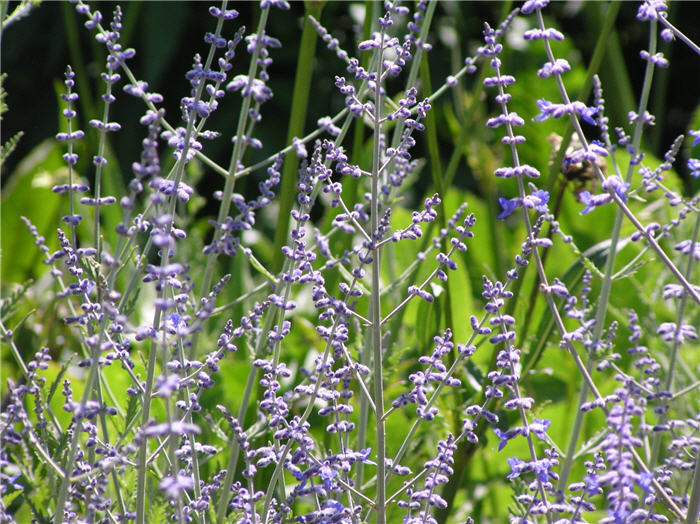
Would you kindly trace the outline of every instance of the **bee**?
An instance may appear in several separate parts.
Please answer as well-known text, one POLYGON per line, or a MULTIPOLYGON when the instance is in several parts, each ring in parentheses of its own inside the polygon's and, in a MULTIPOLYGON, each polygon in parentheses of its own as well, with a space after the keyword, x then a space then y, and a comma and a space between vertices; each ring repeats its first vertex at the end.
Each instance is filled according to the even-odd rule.
MULTIPOLYGON (((598 179, 595 169, 592 163, 586 160, 578 161, 573 161, 572 158, 576 152, 582 150, 582 145, 577 135, 573 135, 564 157, 560 170, 568 181, 577 182, 574 192, 578 194, 589 186, 594 192, 596 187, 598 179)), ((563 138, 554 132, 546 138, 552 147, 552 151, 550 155, 550 165, 558 154, 563 138)), ((596 156, 595 163, 604 175, 606 172, 606 162, 604 157, 600 156, 596 156)))

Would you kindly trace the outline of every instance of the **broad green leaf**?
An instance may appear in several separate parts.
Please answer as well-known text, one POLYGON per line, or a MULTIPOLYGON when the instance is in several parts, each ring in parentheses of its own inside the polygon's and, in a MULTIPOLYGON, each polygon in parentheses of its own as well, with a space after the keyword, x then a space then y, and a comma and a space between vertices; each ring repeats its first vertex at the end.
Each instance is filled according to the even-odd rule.
POLYGON ((39 234, 43 236, 48 247, 52 251, 57 247, 56 232, 56 225, 61 223, 59 218, 67 212, 67 206, 60 196, 50 191, 55 184, 67 183, 67 170, 62 156, 63 152, 59 143, 52 139, 48 139, 40 144, 20 162, 15 172, 10 175, 2 194, 1 219, 4 233, 1 237, 2 251, 5 255, 2 266, 2 280, 4 285, 15 282, 21 282, 30 278, 36 278, 49 269, 42 262, 43 256, 38 247, 34 245, 34 239, 20 218, 24 216, 30 219, 37 228, 39 234))

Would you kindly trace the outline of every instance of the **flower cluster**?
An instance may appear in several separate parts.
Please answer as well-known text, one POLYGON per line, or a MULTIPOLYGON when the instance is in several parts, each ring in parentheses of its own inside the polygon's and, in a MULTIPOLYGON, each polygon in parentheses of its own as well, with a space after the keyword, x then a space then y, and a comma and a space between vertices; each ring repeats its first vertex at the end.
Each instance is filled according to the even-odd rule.
MULTIPOLYGON (((208 8, 212 29, 204 34, 205 53, 194 55, 185 68, 185 92, 174 115, 166 114, 163 96, 134 74, 135 51, 121 43, 125 16, 117 6, 108 27, 99 11, 79 0, 75 7, 106 53, 99 118, 85 118, 90 132, 79 131, 78 69, 65 69, 61 130, 55 137, 66 166, 51 189, 61 225, 48 236, 40 221, 22 218, 48 275, 18 286, 0 300, 0 342, 17 367, 3 394, 0 422, 0 521, 143 522, 156 518, 177 522, 427 523, 500 519, 507 510, 511 522, 660 522, 693 520, 700 507, 696 365, 700 197, 686 198, 672 179, 681 163, 695 179, 700 172, 700 130, 674 139, 659 163, 641 146, 644 129, 658 124, 644 97, 612 133, 601 79, 591 75, 592 98, 570 99, 564 80, 582 72, 577 53, 554 56, 565 34, 544 24, 548 0, 528 0, 495 27, 485 23, 476 56, 455 63, 438 89, 429 89, 436 61, 425 57, 438 42, 459 39, 439 10, 450 14, 455 7, 427 1, 349 7, 359 30, 352 40, 321 25, 321 6, 306 5, 305 38, 317 36, 341 67, 327 85, 338 113, 318 118, 309 129, 290 126, 287 142, 273 147, 281 132, 258 129, 279 114, 264 115, 281 97, 272 78, 287 50, 269 31, 277 17, 296 12, 286 0, 262 0, 255 28, 232 27, 246 16, 224 4, 208 8), (143 104, 141 144, 121 194, 108 194, 105 176, 115 167, 110 138, 123 129, 115 116, 118 84, 124 77, 127 102, 143 104), (511 492, 513 504, 490 515, 467 488, 483 481, 469 472, 474 459, 489 463, 488 485, 497 498, 511 492), (545 51, 531 71, 537 93, 523 87, 512 59, 523 48, 529 59, 545 51), (550 135, 552 156, 539 154, 541 129, 569 122, 574 135, 550 135), (210 129, 230 98, 238 112, 231 130, 210 129), (453 177, 464 155, 478 191, 467 193, 453 177), (208 144, 224 135, 232 150, 222 166, 208 144), (494 93, 491 98, 464 93, 468 74, 481 71, 481 79, 468 87, 494 93), (454 153, 444 170, 440 149, 453 132, 454 153), (603 205, 615 215, 594 231, 590 221, 606 214, 603 205), (439 98, 454 93, 454 112, 439 98), (483 203, 501 207, 490 212, 483 220, 483 203), (431 162, 419 158, 425 142, 431 162)), ((657 31, 665 42, 691 42, 669 22, 663 1, 644 1, 636 18, 650 27, 649 47, 638 54, 645 68, 644 93, 648 93, 653 71, 671 63, 657 48, 657 31)), ((297 74, 313 70, 307 47, 297 74)))

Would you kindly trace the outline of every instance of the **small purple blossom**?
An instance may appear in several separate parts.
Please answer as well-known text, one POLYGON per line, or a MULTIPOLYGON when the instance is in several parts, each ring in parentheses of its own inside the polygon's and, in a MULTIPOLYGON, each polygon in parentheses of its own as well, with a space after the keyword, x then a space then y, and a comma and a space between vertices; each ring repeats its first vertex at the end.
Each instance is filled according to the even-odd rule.
POLYGON ((182 491, 188 490, 193 488, 194 484, 193 478, 189 475, 179 473, 174 476, 165 476, 158 486, 166 495, 170 499, 177 499, 182 491))
MULTIPOLYGON (((690 158, 687 162, 687 167, 689 170, 692 177, 696 178, 700 177, 700 159, 690 158)), ((700 140, 699 138, 695 140, 700 140)))
POLYGON ((551 425, 551 421, 544 419, 535 419, 529 426, 530 432, 534 434, 539 438, 546 441, 546 432, 551 425))
POLYGON ((577 114, 586 122, 592 125, 596 125, 594 117, 598 110, 598 107, 587 107, 584 103, 577 101, 572 102, 568 104, 561 104, 549 102, 545 99, 537 99, 537 105, 540 110, 540 114, 534 118, 537 121, 543 121, 549 118, 559 118, 567 114, 577 114))
POLYGON ((636 17, 639 21, 656 20, 660 17, 666 17, 667 6, 665 0, 644 0, 638 9, 636 17))
POLYGON ((640 53, 640 57, 642 60, 646 60, 650 62, 658 67, 663 68, 668 68, 669 64, 668 60, 664 57, 663 53, 658 52, 651 55, 647 50, 641 50, 640 53))
POLYGON ((691 255, 695 260, 700 260, 700 242, 696 241, 688 240, 684 240, 674 245, 674 249, 682 253, 687 255, 691 255))
POLYGON ((522 472, 527 465, 527 463, 515 457, 507 458, 507 463, 511 468, 511 472, 505 477, 509 479, 513 479, 519 477, 522 472))
POLYGON ((545 213, 549 210, 547 204, 549 200, 549 193, 545 190, 539 189, 530 194, 523 197, 522 202, 523 207, 530 209, 534 208, 537 212, 541 213, 545 213))
POLYGON ((555 59, 554 63, 550 62, 547 62, 537 71, 537 75, 541 78, 547 78, 553 75, 560 75, 566 72, 571 70, 571 67, 566 59, 555 59))
POLYGON ((592 195, 589 191, 584 191, 579 194, 579 201, 584 204, 585 207, 578 213, 582 215, 586 214, 592 211, 597 207, 608 203, 612 201, 612 197, 609 193, 605 193, 597 195, 592 195))
POLYGON ((699 144, 700 144, 700 130, 690 130, 688 133, 694 137, 692 144, 693 147, 699 144))
POLYGON ((630 184, 622 181, 620 177, 616 175, 613 175, 606 178, 602 185, 603 188, 609 191, 612 190, 623 202, 627 202, 627 196, 626 194, 629 189, 630 184))
POLYGON ((516 209, 522 205, 522 202, 520 198, 516 198, 508 199, 501 197, 497 198, 502 210, 500 214, 499 212, 498 218, 503 219, 511 215, 516 209))
POLYGON ((231 91, 241 91, 242 97, 251 96, 256 102, 261 103, 265 102, 272 98, 273 94, 271 89, 261 80, 256 78, 249 82, 248 76, 243 74, 235 76, 232 81, 227 84, 226 90, 231 91))
POLYGON ((498 450, 499 452, 507 446, 508 441, 512 439, 520 433, 519 429, 503 431, 496 427, 494 427, 493 430, 494 434, 499 438, 499 443, 498 450))

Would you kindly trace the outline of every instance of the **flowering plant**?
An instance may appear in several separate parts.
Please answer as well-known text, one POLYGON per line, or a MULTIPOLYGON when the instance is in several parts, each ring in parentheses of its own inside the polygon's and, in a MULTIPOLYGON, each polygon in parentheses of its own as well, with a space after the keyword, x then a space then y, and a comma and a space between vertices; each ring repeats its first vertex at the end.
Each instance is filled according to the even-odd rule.
MULTIPOLYGON (((0 420, 0 516, 3 521, 80 522, 483 522, 508 518, 513 522, 696 522, 700 513, 698 355, 699 198, 690 181, 699 174, 700 119, 670 144, 661 161, 642 141, 655 121, 649 96, 656 71, 670 66, 660 47, 680 46, 700 55, 700 48, 672 23, 665 2, 647 0, 637 7, 635 22, 649 34, 639 100, 620 122, 602 79, 619 3, 589 6, 601 18, 591 59, 584 61, 554 24, 558 12, 544 0, 529 0, 482 25, 471 57, 462 57, 456 29, 439 16, 459 8, 430 1, 350 4, 351 37, 328 30, 328 10, 345 13, 347 6, 263 0, 253 14, 226 3, 208 8, 210 27, 185 74, 186 92, 172 108, 165 95, 137 76, 139 52, 125 43, 127 15, 117 5, 110 20, 92 5, 76 0, 74 9, 105 54, 98 100, 84 103, 84 64, 66 66, 60 91, 60 131, 16 168, 3 188, 3 271, 0 331, 5 381, 0 420), (292 17, 303 25, 287 119, 274 114, 276 57, 285 48, 275 32, 292 17), (138 157, 122 160, 117 145, 126 104, 139 106, 138 157), (332 113, 318 116, 312 95, 328 92, 332 113), (330 78, 313 78, 314 53, 334 72, 330 78), (289 121, 286 139, 264 129, 270 120, 289 121), (448 74, 444 74, 435 48, 453 56, 448 74), (16 246, 18 264, 7 263, 16 246)), ((2 33, 33 6, 24 2, 3 17, 2 33)), ((4 161, 24 137, 17 134, 1 148, 4 161)))

